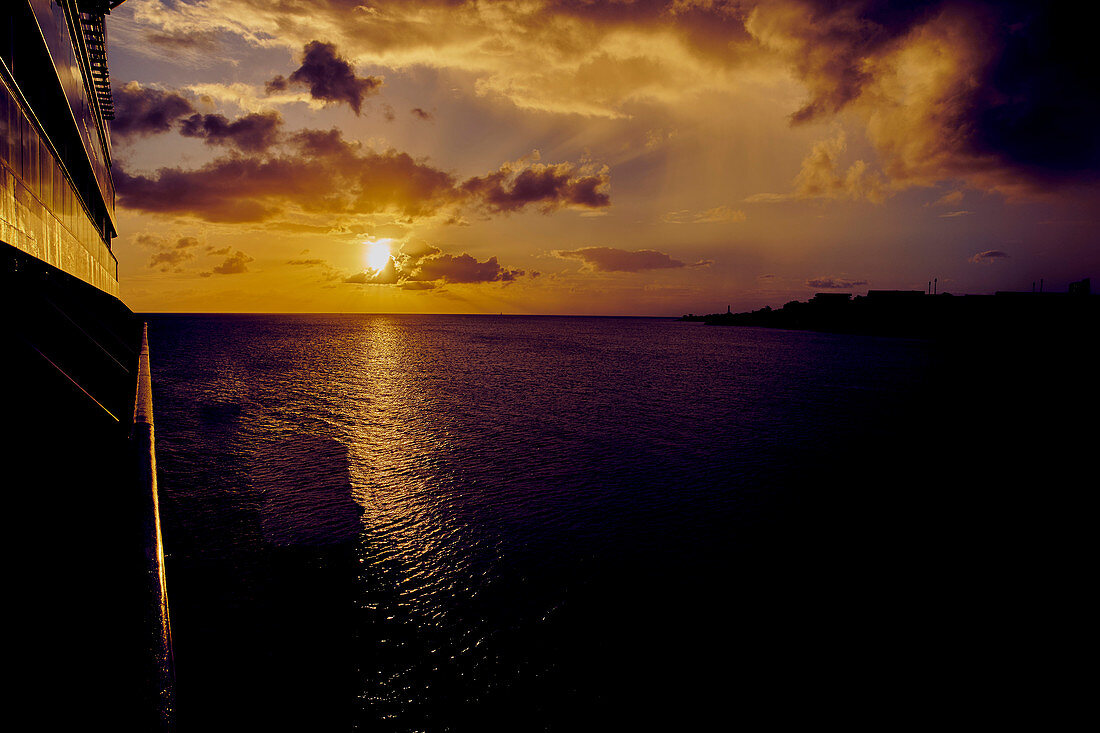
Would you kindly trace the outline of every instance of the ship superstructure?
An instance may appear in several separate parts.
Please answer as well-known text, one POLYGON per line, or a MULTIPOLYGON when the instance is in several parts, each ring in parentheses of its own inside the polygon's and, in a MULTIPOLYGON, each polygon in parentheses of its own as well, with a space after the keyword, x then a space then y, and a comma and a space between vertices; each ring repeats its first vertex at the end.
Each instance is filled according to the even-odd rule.
POLYGON ((0 46, 0 159, 0 241, 116 297, 118 293, 117 262, 109 246, 117 231, 114 212, 114 189, 111 177, 111 149, 108 122, 113 116, 107 67, 103 15, 120 2, 16 0, 4 21, 0 46))
POLYGON ((9 597, 16 601, 8 652, 20 677, 10 699, 34 713, 35 727, 72 731, 98 724, 121 730, 165 730, 171 727, 173 696, 171 648, 157 504, 148 341, 142 322, 119 299, 118 264, 110 245, 116 234, 109 121, 113 116, 104 18, 123 0, 8 0, 0 17, 0 337, 8 435, 2 443, 9 561, 9 597))

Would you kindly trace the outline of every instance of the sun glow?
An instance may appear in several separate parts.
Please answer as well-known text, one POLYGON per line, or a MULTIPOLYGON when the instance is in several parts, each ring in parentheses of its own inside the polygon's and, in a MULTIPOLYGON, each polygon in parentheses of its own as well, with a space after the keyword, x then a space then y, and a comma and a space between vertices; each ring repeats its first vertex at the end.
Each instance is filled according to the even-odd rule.
POLYGON ((386 267, 391 257, 391 240, 387 239, 381 239, 373 242, 368 242, 365 252, 365 256, 367 264, 372 270, 381 270, 386 267))

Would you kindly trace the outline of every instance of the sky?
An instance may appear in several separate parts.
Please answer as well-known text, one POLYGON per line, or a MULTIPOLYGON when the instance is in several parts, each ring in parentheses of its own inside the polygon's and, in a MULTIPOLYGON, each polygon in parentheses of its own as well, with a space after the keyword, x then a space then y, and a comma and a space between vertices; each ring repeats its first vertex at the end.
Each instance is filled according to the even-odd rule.
POLYGON ((934 277, 940 292, 976 293, 1033 288, 1058 291, 1087 276, 1100 286, 1096 225, 1100 210, 1100 101, 1086 24, 1056 3, 651 0, 463 2, 459 0, 128 0, 107 18, 108 42, 116 115, 111 131, 120 233, 114 244, 123 301, 140 312, 513 313, 672 316, 773 306, 827 292, 925 288, 934 277))

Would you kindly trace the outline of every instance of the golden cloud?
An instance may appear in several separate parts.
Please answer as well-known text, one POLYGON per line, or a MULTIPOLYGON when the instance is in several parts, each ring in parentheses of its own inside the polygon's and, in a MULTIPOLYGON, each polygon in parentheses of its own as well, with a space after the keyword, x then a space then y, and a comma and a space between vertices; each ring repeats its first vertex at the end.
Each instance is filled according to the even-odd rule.
MULTIPOLYGON (((398 150, 375 151, 345 140, 338 130, 301 130, 282 137, 269 128, 251 124, 263 116, 248 115, 233 124, 220 117, 214 129, 225 133, 217 141, 239 147, 197 168, 165 167, 152 174, 133 174, 117 163, 114 169, 120 207, 151 213, 192 217, 213 222, 235 223, 292 221, 293 214, 329 215, 331 227, 363 215, 381 214, 408 219, 438 216, 450 220, 465 206, 493 214, 517 212, 530 206, 547 213, 563 208, 598 210, 610 205, 608 169, 587 164, 524 162, 506 164, 493 173, 460 181, 450 173, 398 150)), ((198 122, 194 134, 215 135, 198 122)))

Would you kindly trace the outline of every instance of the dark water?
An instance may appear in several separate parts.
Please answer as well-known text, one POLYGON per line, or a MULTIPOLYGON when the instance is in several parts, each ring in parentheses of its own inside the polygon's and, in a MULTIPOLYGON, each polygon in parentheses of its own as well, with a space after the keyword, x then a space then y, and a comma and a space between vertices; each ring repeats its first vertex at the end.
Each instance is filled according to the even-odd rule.
MULTIPOLYGON (((983 481, 1003 482, 1009 471, 986 472, 973 457, 1004 442, 971 434, 937 402, 974 413, 989 405, 970 401, 967 370, 922 341, 726 328, 643 319, 404 316, 152 316, 150 322, 162 505, 176 649, 180 730, 671 730, 801 715, 852 720, 926 699, 976 698, 956 664, 994 664, 1006 653, 997 641, 1004 624, 989 620, 1010 587, 1004 557, 970 544, 1001 540, 1002 530, 972 530, 996 511, 983 481)), ((969 425, 985 424, 990 415, 968 414, 969 425)))

